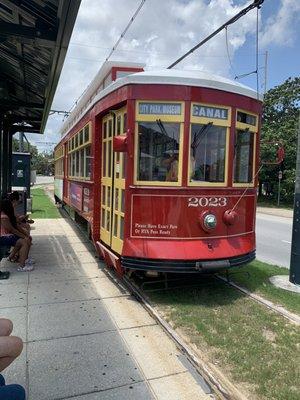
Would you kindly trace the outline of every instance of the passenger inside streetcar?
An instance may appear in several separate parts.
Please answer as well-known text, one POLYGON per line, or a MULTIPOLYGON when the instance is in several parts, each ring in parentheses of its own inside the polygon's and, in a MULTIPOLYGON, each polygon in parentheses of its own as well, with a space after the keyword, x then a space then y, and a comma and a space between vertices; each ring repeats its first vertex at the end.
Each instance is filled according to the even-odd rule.
POLYGON ((178 180, 178 170, 179 166, 178 157, 178 150, 172 150, 169 152, 167 152, 168 156, 169 157, 165 159, 164 158, 163 163, 166 168, 166 174, 165 181, 170 182, 177 182, 178 180))

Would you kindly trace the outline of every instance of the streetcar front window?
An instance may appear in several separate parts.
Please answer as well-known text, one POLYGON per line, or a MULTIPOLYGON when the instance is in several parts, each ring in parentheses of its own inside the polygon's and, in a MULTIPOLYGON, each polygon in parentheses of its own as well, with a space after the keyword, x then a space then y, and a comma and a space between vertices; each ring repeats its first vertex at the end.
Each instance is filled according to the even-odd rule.
POLYGON ((243 130, 236 130, 235 143, 234 170, 234 183, 248 183, 252 182, 253 178, 253 162, 254 140, 254 134, 247 129, 243 130))
POLYGON ((180 149, 180 123, 162 123, 159 119, 155 122, 138 122, 138 152, 137 175, 137 181, 145 181, 178 182, 179 155, 180 149))
POLYGON ((192 124, 191 127, 190 150, 190 182, 204 182, 221 183, 225 182, 225 170, 226 148, 226 137, 227 127, 215 126, 211 123, 208 124, 192 124))

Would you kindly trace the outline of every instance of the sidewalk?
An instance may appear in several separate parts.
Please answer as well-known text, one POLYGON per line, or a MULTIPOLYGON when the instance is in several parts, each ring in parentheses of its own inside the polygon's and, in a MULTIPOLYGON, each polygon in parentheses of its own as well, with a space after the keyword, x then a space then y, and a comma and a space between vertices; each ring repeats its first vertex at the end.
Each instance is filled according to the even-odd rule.
POLYGON ((29 400, 60 400, 64 399, 85 400, 143 400, 158 399, 187 400, 210 399, 211 395, 205 394, 200 384, 201 380, 191 373, 187 361, 164 332, 137 301, 123 288, 118 286, 110 280, 96 256, 92 244, 82 237, 70 220, 62 219, 37 220, 32 231, 33 240, 32 255, 36 261, 36 269, 30 273, 16 272, 16 266, 4 260, 1 269, 11 270, 11 278, 7 281, 0 281, 0 316, 12 319, 14 323, 14 334, 20 336, 24 341, 24 349, 21 355, 4 373, 8 383, 20 383, 26 388, 29 400))
POLYGON ((272 215, 289 218, 293 218, 293 210, 282 209, 280 208, 262 207, 257 207, 257 213, 272 215))

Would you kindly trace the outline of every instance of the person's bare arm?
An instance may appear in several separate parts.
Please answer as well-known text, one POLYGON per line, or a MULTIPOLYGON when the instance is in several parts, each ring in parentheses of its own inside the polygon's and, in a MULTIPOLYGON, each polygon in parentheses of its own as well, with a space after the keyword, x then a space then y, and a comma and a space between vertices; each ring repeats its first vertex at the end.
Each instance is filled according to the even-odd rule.
POLYGON ((1 221, 2 226, 6 231, 16 235, 22 238, 26 239, 27 237, 24 233, 13 227, 13 226, 8 218, 2 218, 1 221))

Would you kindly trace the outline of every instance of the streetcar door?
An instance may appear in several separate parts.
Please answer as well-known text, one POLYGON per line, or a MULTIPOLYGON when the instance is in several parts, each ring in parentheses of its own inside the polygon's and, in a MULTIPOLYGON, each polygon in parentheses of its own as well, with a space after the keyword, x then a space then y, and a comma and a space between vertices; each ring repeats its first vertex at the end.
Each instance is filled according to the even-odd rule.
POLYGON ((113 145, 112 147, 114 128, 114 117, 112 113, 103 118, 102 125, 102 166, 101 189, 101 222, 100 237, 103 242, 110 246, 111 246, 111 238, 112 216, 112 209, 113 177, 113 145))
MULTIPOLYGON (((121 254, 123 245, 124 232, 125 198, 125 175, 126 153, 118 152, 114 152, 114 169, 113 196, 112 237, 112 241, 111 246, 113 250, 120 254, 121 254)), ((125 107, 115 112, 115 136, 121 135, 126 132, 126 122, 127 118, 126 109, 125 107)))

